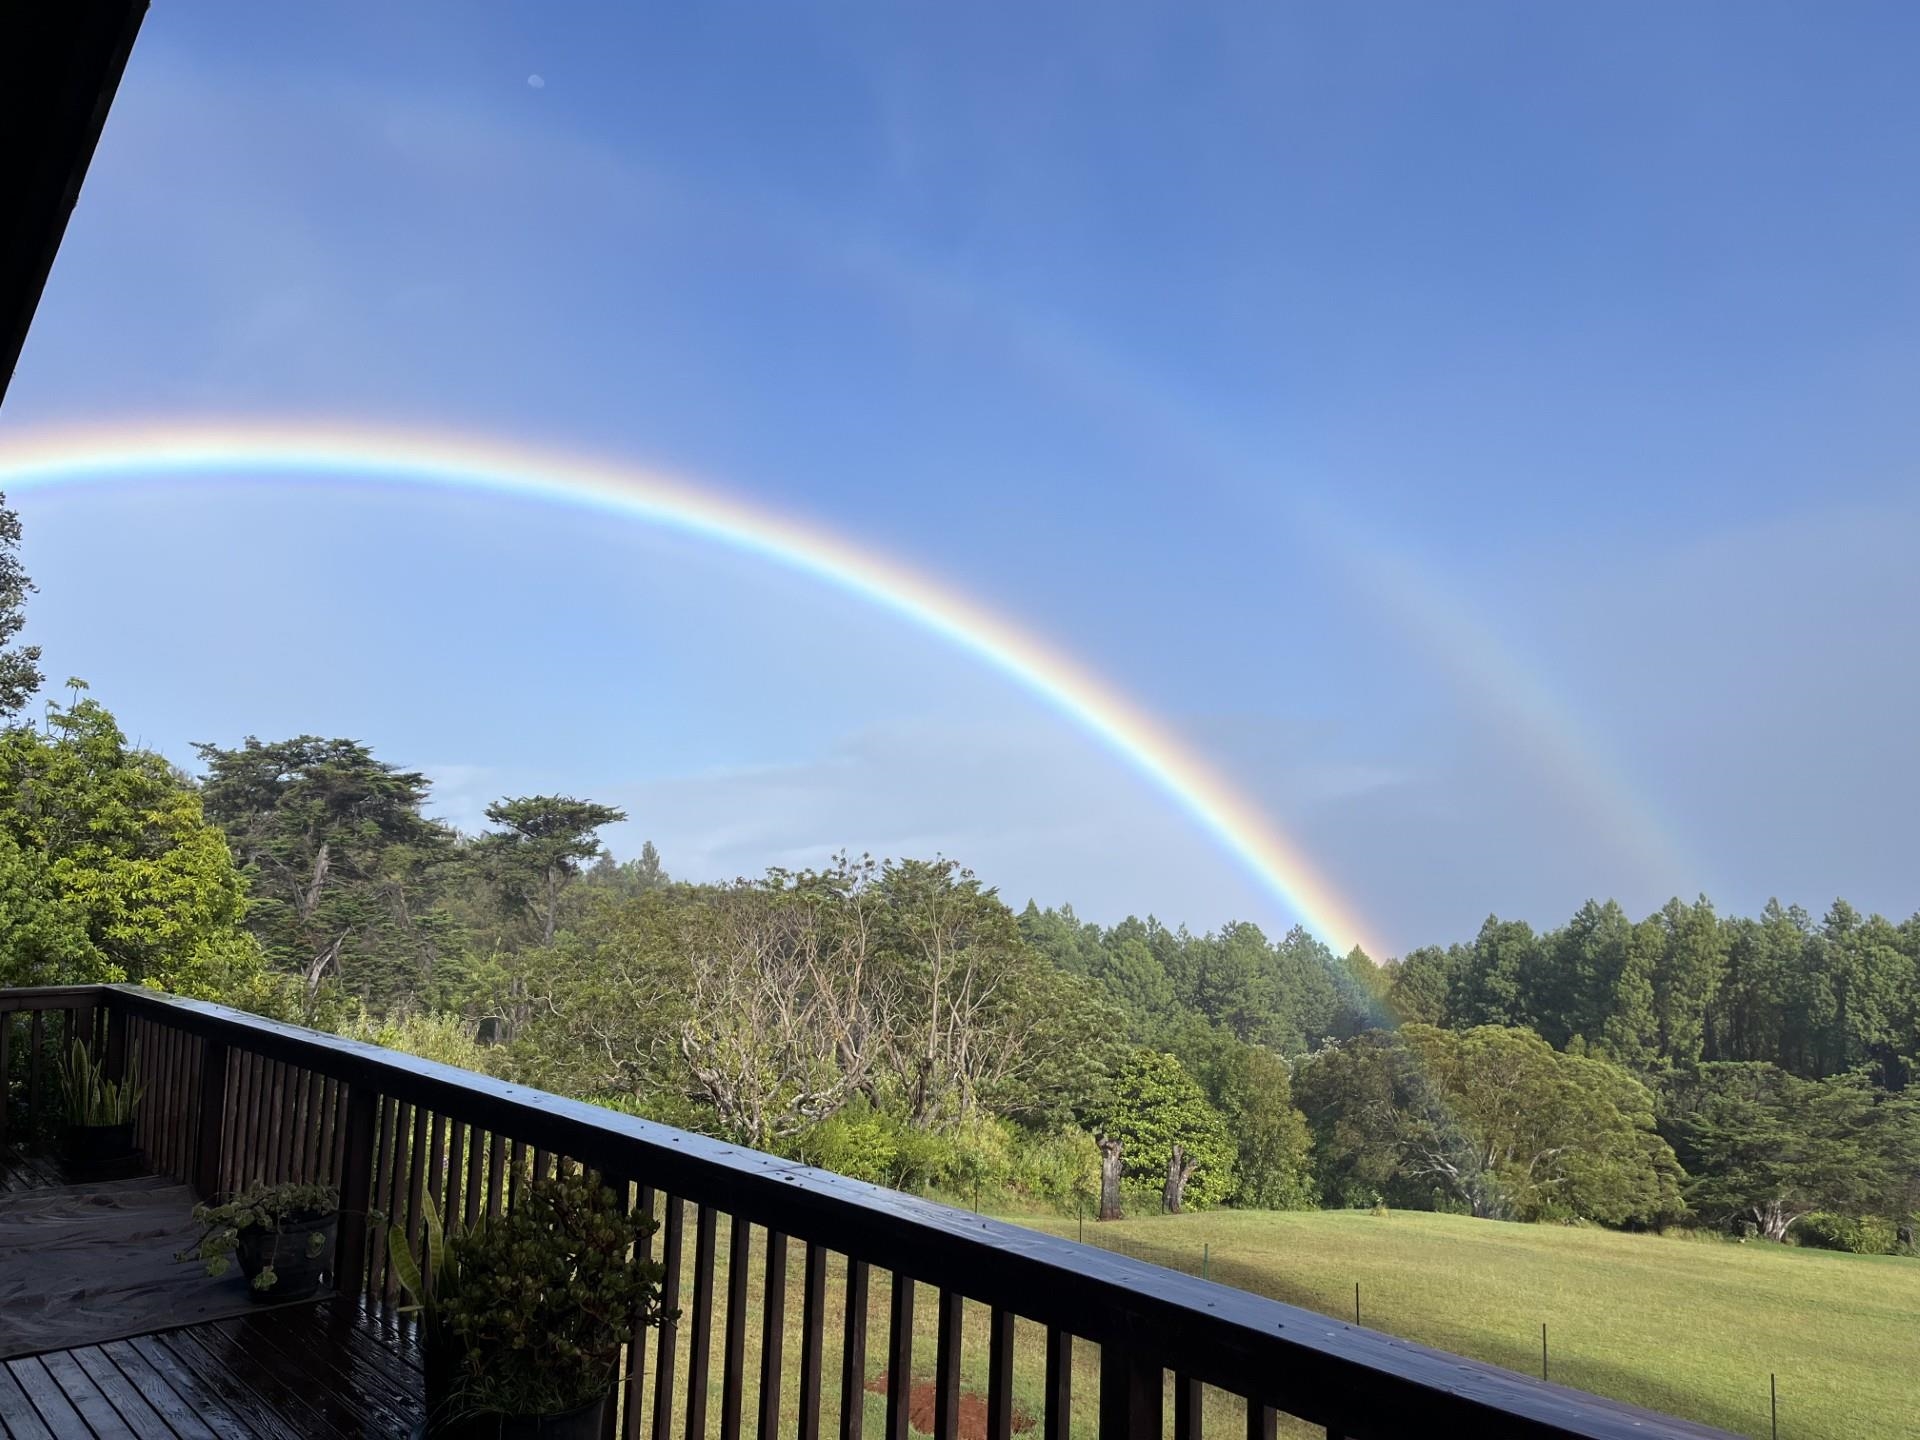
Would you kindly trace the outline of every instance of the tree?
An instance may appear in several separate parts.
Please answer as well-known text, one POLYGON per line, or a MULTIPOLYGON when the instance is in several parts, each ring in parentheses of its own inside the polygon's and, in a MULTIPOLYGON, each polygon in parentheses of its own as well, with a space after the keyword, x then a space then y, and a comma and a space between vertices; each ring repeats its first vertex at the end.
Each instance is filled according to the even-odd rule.
POLYGON ((432 971, 438 932, 426 915, 439 867, 452 857, 452 834, 422 814, 429 787, 424 775, 381 762, 361 742, 308 735, 269 744, 250 736, 235 750, 204 743, 194 746, 207 770, 201 791, 208 814, 224 829, 257 895, 250 923, 270 952, 302 977, 305 1012, 310 1019, 319 1007, 323 986, 334 979, 380 1010, 411 997, 432 971))
POLYGON ((665 870, 659 852, 651 840, 644 842, 640 856, 618 863, 610 852, 602 851, 593 867, 584 873, 584 879, 597 887, 615 891, 623 895, 635 895, 665 888, 672 881, 665 870))
POLYGON ((760 885, 742 883, 710 894, 683 911, 674 937, 686 979, 685 1016, 678 1028, 678 1046, 698 1098, 711 1107, 724 1134, 765 1149, 831 1117, 867 1086, 876 1051, 872 957, 878 903, 870 865, 848 866, 843 861, 827 872, 775 873, 760 885))
POLYGON ((1789 1049, 1805 1052, 1805 1039, 1789 1039, 1794 1026, 1795 993, 1802 983, 1798 972, 1807 935, 1795 915, 1770 898, 1758 920, 1740 918, 1727 923, 1727 967, 1712 1010, 1708 1059, 1719 1061, 1773 1061, 1789 1068, 1797 1068, 1789 1049))
POLYGON ((491 908, 503 924, 493 939, 483 971, 496 1038, 511 1044, 531 1019, 526 951, 551 952, 558 932, 563 897, 582 871, 582 864, 602 853, 597 830, 627 818, 621 809, 564 796, 539 795, 498 800, 487 807, 486 817, 500 829, 483 833, 468 849, 472 866, 490 888, 491 908))
POLYGON ((1212 1095, 1236 1147, 1234 1202, 1242 1207, 1276 1209, 1304 1208, 1312 1204, 1311 1135, 1305 1118, 1293 1103, 1290 1066, 1268 1050, 1243 1046, 1226 1061, 1212 1095))
POLYGON ((1795 1224, 1817 1210, 1852 1215, 1889 1214, 1911 1201, 1911 1180, 1920 1167, 1920 1103, 1878 1093, 1858 1074, 1803 1081, 1768 1063, 1709 1063, 1676 1078, 1668 1093, 1664 1128, 1694 1180, 1687 1197, 1698 1212, 1719 1221, 1748 1220, 1766 1238, 1783 1242, 1795 1224))
POLYGON ((1118 1134, 1102 1134, 1095 1136, 1100 1158, 1100 1186, 1097 1216, 1098 1221, 1112 1221, 1124 1218, 1121 1193, 1125 1161, 1123 1140, 1118 1134))
POLYGON ((1453 1007, 1458 1022, 1473 1025, 1512 1025, 1525 1023, 1525 978, 1538 968, 1540 944, 1530 925, 1523 921, 1502 921, 1490 915, 1473 943, 1471 966, 1463 977, 1463 987, 1453 1007))
POLYGON ((1385 1024, 1390 1015, 1389 994, 1393 975, 1375 961, 1357 944, 1339 962, 1329 975, 1339 998, 1327 1033, 1342 1039, 1385 1024))
POLYGON ((1527 996, 1527 1007, 1536 1028, 1555 1048, 1564 1048, 1577 1036, 1591 1042, 1602 1039, 1627 968, 1633 925, 1617 902, 1588 900, 1564 928, 1546 937, 1542 947, 1544 965, 1536 971, 1527 996))
POLYGON ((669 892, 654 891, 630 896, 595 890, 586 895, 583 911, 524 977, 528 1019, 507 1048, 511 1078, 559 1092, 632 1107, 667 1095, 691 1097, 693 1091, 680 1050, 682 1028, 688 1017, 690 987, 682 937, 687 904, 669 892))
POLYGON ((1450 949, 1428 946, 1411 950, 1397 962, 1388 966, 1387 1005, 1389 1012, 1397 1021, 1447 1025, 1450 1020, 1449 994, 1455 983, 1455 972, 1461 968, 1462 953, 1457 946, 1450 949))
POLYGON ((1410 1206, 1431 1206, 1431 1193, 1405 1184, 1401 1172, 1400 1118, 1410 1091, 1405 1048, 1396 1031, 1375 1031, 1317 1049, 1297 1063, 1292 1078, 1293 1096, 1307 1120, 1311 1134, 1315 1179, 1322 1203, 1338 1207, 1370 1206, 1390 1197, 1410 1206))
POLYGON ((1483 1026, 1460 1034, 1412 1025, 1401 1032, 1426 1082, 1438 1088, 1451 1113, 1440 1137, 1430 1138, 1418 1128, 1408 1131, 1406 1162, 1410 1171, 1445 1184, 1477 1214, 1525 1219, 1575 1215, 1614 1224, 1662 1219, 1680 1213, 1678 1165, 1655 1133, 1652 1095, 1627 1072, 1599 1060, 1559 1054, 1531 1031, 1483 1026), (1460 1165, 1454 1128, 1471 1143, 1472 1165, 1460 1165))
POLYGON ((487 806, 486 819, 503 829, 483 835, 475 849, 511 907, 522 909, 531 917, 542 948, 553 945, 563 892, 578 875, 582 863, 601 854, 600 828, 626 820, 626 813, 618 808, 563 796, 540 795, 499 800, 487 806))
POLYGON ((1825 1068, 1830 1074, 1871 1065, 1886 1084, 1906 1085, 1905 1061, 1901 1058, 1901 1039, 1913 984, 1913 964, 1901 949, 1901 935, 1880 915, 1863 917, 1846 902, 1837 899, 1822 922, 1817 939, 1823 958, 1831 1001, 1830 1020, 1824 1045, 1825 1068))
POLYGON ((1702 894, 1693 906, 1683 905, 1677 898, 1670 900, 1657 917, 1664 939, 1654 971, 1653 984, 1659 1055, 1670 1062, 1685 1065, 1700 1061, 1706 1048, 1708 1017, 1726 966, 1727 937, 1710 902, 1702 894))
POLYGON ((1336 1204, 1377 1196, 1415 1207, 1444 1203, 1484 1218, 1582 1217, 1614 1224, 1659 1221, 1680 1213, 1679 1168, 1655 1128, 1652 1096, 1629 1072, 1603 1061, 1555 1052, 1531 1031, 1489 1026, 1458 1033, 1412 1024, 1393 1034, 1377 1032, 1309 1056, 1296 1073, 1296 1095, 1313 1127, 1323 1189, 1336 1204))
POLYGON ((44 728, 23 725, 0 732, 0 986, 137 981, 179 993, 277 1014, 281 1007, 257 946, 241 926, 247 910, 246 888, 220 831, 206 821, 196 791, 159 756, 131 747, 110 713, 93 700, 77 698, 70 706, 48 705, 44 728))
POLYGON ((1050 1107, 1050 1095, 1085 1082, 1089 1067, 1108 1047, 1116 1016, 1080 982, 1047 966, 1024 941, 1019 924, 994 890, 951 860, 887 862, 880 873, 876 1036, 892 1093, 912 1124, 933 1130, 971 1121, 984 1106, 1005 1114, 1027 1114, 1050 1107))
POLYGON ((24 601, 35 589, 17 557, 22 532, 17 514, 7 505, 5 495, 0 492, 0 719, 18 714, 44 680, 38 666, 40 647, 13 643, 25 624, 24 601))
POLYGON ((1130 937, 1099 950, 1092 973, 1095 983, 1118 1005, 1134 1018, 1137 1028, 1148 1030, 1165 1023, 1171 1016, 1175 1006, 1173 987, 1161 963, 1143 939, 1130 937))
POLYGON ((1659 1023, 1655 978, 1668 942, 1665 930, 1656 916, 1635 924, 1627 941, 1624 961, 1600 1037, 1600 1050, 1627 1066, 1644 1069, 1651 1065, 1658 1053, 1659 1023))
POLYGON ((1138 1183, 1159 1184, 1165 1209, 1177 1214, 1189 1200, 1199 1208, 1228 1199, 1233 1194, 1234 1147, 1219 1112, 1210 1104, 1200 1086, 1173 1055, 1142 1048, 1121 1064, 1109 1095, 1099 1107, 1092 1128, 1102 1143, 1103 1157, 1111 1152, 1116 1164, 1124 1154, 1125 1175, 1138 1183))

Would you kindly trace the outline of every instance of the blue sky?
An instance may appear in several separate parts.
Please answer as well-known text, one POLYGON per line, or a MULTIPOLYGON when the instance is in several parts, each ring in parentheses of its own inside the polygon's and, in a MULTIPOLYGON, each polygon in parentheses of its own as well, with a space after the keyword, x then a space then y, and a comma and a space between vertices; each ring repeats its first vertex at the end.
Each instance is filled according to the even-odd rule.
MULTIPOLYGON (((1902 916, 1915 908, 1920 497, 1920 96, 1909 81, 1920 16, 1910 5, 1170 7, 158 5, 149 17, 0 422, 9 430, 98 419, 284 415, 480 431, 654 462, 804 514, 940 576, 1079 655, 1180 729, 1294 834, 1394 946, 1466 937, 1490 910, 1551 924, 1596 893, 1641 909, 1704 889, 1729 908, 1838 895, 1902 916)), ((438 776, 441 813, 468 827, 496 794, 560 789, 626 804, 617 852, 653 837, 674 872, 705 879, 819 859, 834 847, 959 856, 1011 897, 1208 926, 1289 919, 1176 810, 1057 717, 938 642, 804 580, 675 537, 507 501, 173 483, 19 496, 49 670, 83 675, 142 739, 185 761, 191 740, 344 732, 438 776)))

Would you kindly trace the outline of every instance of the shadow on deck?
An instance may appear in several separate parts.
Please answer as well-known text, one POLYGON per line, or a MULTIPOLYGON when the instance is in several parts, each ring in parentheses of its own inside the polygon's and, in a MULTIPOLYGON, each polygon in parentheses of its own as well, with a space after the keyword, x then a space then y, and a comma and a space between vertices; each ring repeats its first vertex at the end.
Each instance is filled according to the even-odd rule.
POLYGON ((0 1427, 0 1435, 26 1440, 228 1440, 408 1436, 421 1419, 420 1359, 414 1327, 356 1296, 267 1306, 253 1304, 237 1275, 216 1280, 173 1256, 197 1232, 190 1219, 192 1191, 161 1176, 81 1186, 69 1183, 57 1163, 8 1151, 0 1157, 0 1358, 0 1427))

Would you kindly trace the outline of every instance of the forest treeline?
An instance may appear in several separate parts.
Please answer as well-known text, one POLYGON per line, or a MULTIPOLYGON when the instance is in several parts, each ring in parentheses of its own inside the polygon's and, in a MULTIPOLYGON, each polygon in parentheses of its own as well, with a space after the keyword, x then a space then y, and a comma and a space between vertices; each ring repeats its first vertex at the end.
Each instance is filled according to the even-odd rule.
POLYGON ((1339 956, 1300 928, 1275 938, 1244 922, 1199 935, 1136 918, 1101 927, 1062 909, 1014 908, 955 860, 848 858, 718 885, 674 881, 651 846, 620 862, 600 842, 618 807, 554 794, 501 798, 471 836, 430 818, 429 781, 349 739, 200 744, 197 777, 130 743, 113 715, 78 685, 34 708, 39 656, 15 641, 28 586, 14 554, 17 527, 0 541, 0 986, 132 980, 366 1038, 824 1165, 860 1178, 982 1204, 1121 1207, 1380 1205, 1637 1227, 1682 1223, 1853 1249, 1900 1249, 1920 1203, 1920 916, 1896 924, 1836 901, 1821 917, 1772 903, 1756 918, 1721 916, 1704 897, 1635 919, 1611 902, 1588 904, 1555 930, 1490 917, 1473 939, 1380 963, 1358 951, 1339 956))

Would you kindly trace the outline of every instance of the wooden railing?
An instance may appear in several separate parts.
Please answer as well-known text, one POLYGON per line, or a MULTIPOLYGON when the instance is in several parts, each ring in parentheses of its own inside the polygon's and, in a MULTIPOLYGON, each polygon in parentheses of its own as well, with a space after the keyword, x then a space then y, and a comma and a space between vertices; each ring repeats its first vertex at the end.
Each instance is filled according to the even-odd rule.
MULTIPOLYGON (((17 1124, 57 1038, 78 1034, 107 1047, 112 1064, 136 1060, 148 1087, 139 1133, 153 1167, 214 1195, 259 1178, 336 1182, 347 1214, 386 1213, 419 1245, 425 1199, 469 1221, 500 1212, 531 1179, 569 1164, 591 1168, 659 1222, 656 1257, 665 1265, 665 1306, 681 1316, 628 1346, 615 1425, 625 1440, 691 1435, 863 1436, 872 1328, 879 1328, 887 1378, 883 1435, 907 1440, 910 1407, 931 1391, 932 1435, 958 1437, 963 1397, 983 1406, 988 1436, 1096 1434, 1106 1440, 1230 1433, 1272 1437, 1283 1414, 1358 1440, 1411 1434, 1669 1440, 1722 1433, 1457 1357, 1128 1258, 604 1109, 373 1046, 126 986, 0 992, 0 1051, 11 1065, 17 1124), (931 1328, 915 1322, 922 1289, 931 1291, 931 1328), (789 1290, 798 1288, 798 1333, 789 1329, 789 1290), (837 1378, 825 1343, 838 1330, 837 1378)), ((381 1302, 397 1298, 396 1277, 362 1224, 342 1225, 336 1286, 381 1302)))

